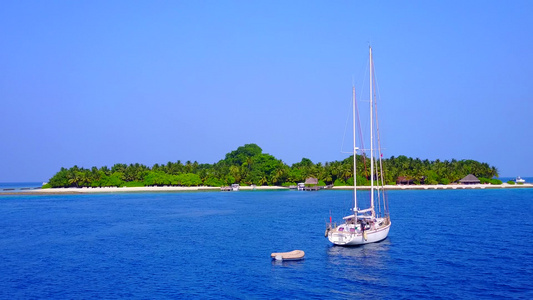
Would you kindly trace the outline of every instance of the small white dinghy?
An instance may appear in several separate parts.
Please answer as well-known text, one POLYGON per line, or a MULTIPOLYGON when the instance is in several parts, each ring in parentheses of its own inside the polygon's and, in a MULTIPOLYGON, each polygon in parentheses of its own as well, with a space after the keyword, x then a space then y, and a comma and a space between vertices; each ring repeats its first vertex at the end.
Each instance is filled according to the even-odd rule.
POLYGON ((290 260, 299 260, 304 258, 305 252, 301 250, 295 250, 288 252, 272 253, 271 255, 272 259, 279 260, 277 261, 290 260))

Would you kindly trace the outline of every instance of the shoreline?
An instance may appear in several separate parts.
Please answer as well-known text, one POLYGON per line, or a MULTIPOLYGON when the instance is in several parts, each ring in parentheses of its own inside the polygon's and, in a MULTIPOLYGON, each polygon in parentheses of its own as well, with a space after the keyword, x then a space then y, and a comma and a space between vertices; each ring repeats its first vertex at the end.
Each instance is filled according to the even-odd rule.
MULTIPOLYGON (((161 192, 185 192, 208 191, 222 191, 220 187, 199 186, 193 187, 169 186, 163 186, 161 187, 157 186, 155 187, 99 187, 67 188, 57 188, 39 189, 16 191, 0 192, 0 196, 3 195, 81 195, 86 194, 109 193, 124 193, 161 192)), ((255 190, 288 190, 288 187, 272 186, 256 186, 255 190)), ((250 186, 241 186, 239 190, 252 191, 254 188, 250 186)))
MULTIPOLYGON (((18 191, 0 192, 0 196, 3 195, 78 195, 104 193, 121 193, 180 192, 217 191, 222 192, 221 187, 210 187, 206 186, 190 187, 164 186, 162 187, 100 187, 90 188, 86 187, 82 188, 59 188, 39 189, 18 191)), ((482 184, 460 185, 462 184, 440 185, 389 185, 385 186, 385 190, 454 190, 477 189, 505 189, 528 188, 533 188, 533 183, 518 184, 512 185, 505 183, 500 185, 482 184)), ((255 188, 251 186, 241 186, 240 191, 251 191, 255 190, 262 191, 270 190, 274 191, 285 190, 291 190, 287 187, 275 186, 256 186, 255 188)), ((353 186, 336 186, 326 190, 353 190, 353 186)), ((369 190, 371 186, 358 186, 357 189, 362 190, 369 190)))
MULTIPOLYGON (((384 190, 452 190, 475 189, 504 189, 527 188, 533 188, 533 183, 514 184, 503 183, 499 185, 485 184, 460 184, 438 185, 386 185, 384 190)), ((333 190, 353 190, 353 186, 339 186, 337 187, 332 187, 333 190)), ((364 190, 369 190, 371 186, 358 186, 357 189, 364 190)))

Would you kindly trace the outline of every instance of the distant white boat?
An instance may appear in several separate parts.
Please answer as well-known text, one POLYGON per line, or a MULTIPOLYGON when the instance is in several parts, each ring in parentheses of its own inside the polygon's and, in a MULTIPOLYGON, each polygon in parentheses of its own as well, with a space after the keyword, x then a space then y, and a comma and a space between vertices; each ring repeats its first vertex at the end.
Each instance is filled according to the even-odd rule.
POLYGON ((238 184, 232 184, 231 186, 231 190, 234 191, 239 191, 240 187, 240 185, 238 184))
POLYGON ((523 179, 519 176, 515 179, 516 184, 517 183, 525 183, 525 180, 523 179))

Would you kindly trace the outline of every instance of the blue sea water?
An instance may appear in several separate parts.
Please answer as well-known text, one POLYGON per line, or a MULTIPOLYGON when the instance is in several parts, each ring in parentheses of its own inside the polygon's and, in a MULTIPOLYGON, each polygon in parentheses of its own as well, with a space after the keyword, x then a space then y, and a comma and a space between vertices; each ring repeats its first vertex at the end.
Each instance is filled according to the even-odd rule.
POLYGON ((322 191, 316 192, 268 191, 104 194, 94 195, 0 196, 0 299, 76 299, 105 298, 162 299, 352 299, 357 298, 390 299, 533 299, 533 189, 501 189, 497 190, 429 190, 389 192, 392 226, 388 240, 355 248, 333 247, 323 235, 330 209, 334 218, 340 219, 351 197, 350 191, 322 191), (303 261, 277 262, 270 260, 270 252, 305 250, 306 256, 303 261))
POLYGON ((34 189, 42 187, 43 183, 44 182, 0 182, 0 192, 5 191, 13 192, 14 191, 22 191, 28 189, 34 189))

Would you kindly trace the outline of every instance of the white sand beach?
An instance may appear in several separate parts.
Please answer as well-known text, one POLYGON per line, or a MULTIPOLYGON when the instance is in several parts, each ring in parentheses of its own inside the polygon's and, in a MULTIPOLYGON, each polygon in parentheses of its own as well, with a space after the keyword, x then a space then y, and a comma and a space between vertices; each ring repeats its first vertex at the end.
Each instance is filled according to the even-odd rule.
MULTIPOLYGON (((222 191, 220 187, 199 186, 191 187, 165 186, 157 186, 152 187, 121 187, 69 188, 60 188, 38 189, 28 190, 13 192, 1 192, 0 195, 36 195, 59 194, 79 194, 102 193, 120 193, 143 192, 180 192, 203 191, 222 191)), ((517 184, 514 185, 506 183, 500 185, 482 184, 461 185, 463 184, 437 185, 392 185, 384 186, 388 190, 451 190, 474 189, 500 189, 533 188, 533 183, 517 184)), ((265 190, 289 190, 289 187, 273 186, 240 186, 240 191, 265 190)), ((335 186, 330 190, 352 190, 354 186, 335 186)), ((358 186, 358 190, 369 190, 370 186, 358 186)))
MULTIPOLYGON (((515 184, 502 183, 501 185, 483 184, 460 184, 438 185, 386 185, 384 189, 391 190, 431 190, 435 189, 444 190, 470 189, 491 189, 514 188, 533 188, 533 183, 515 184)), ((353 189, 353 186, 338 186, 331 188, 335 190, 340 190, 353 189)), ((358 186, 357 189, 370 189, 370 186, 358 186)))
MULTIPOLYGON (((169 186, 155 186, 151 187, 98 187, 90 188, 86 187, 80 188, 53 188, 29 190, 22 192, 17 192, 17 194, 74 194, 103 193, 145 192, 178 192, 201 191, 221 191, 220 187, 197 186, 191 187, 169 186)), ((255 187, 247 186, 241 186, 239 190, 284 190, 288 189, 287 187, 271 186, 259 186, 255 187)))

